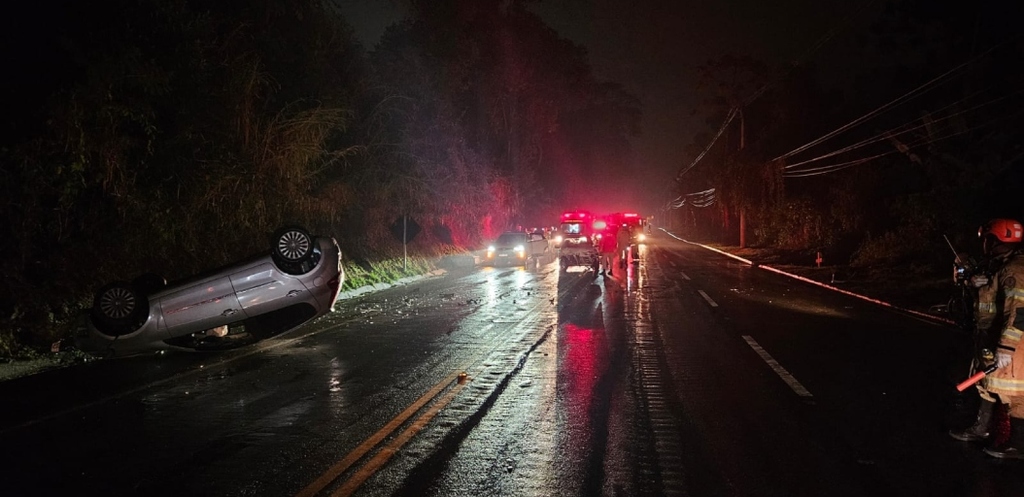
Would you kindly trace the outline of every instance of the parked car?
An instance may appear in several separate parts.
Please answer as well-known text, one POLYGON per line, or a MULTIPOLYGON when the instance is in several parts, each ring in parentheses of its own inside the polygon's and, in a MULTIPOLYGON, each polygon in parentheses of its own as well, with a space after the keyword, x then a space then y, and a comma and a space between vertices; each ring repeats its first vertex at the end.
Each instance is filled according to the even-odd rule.
POLYGON ((103 286, 96 292, 92 308, 77 333, 75 343, 78 349, 100 356, 121 356, 168 349, 199 350, 217 350, 247 345, 291 330, 332 311, 344 279, 340 249, 334 237, 312 235, 302 227, 288 226, 276 230, 272 237, 269 252, 171 284, 157 274, 146 274, 129 281, 117 281, 103 286))
POLYGON ((516 265, 526 267, 543 255, 549 250, 547 240, 541 232, 537 235, 516 231, 503 232, 487 249, 484 258, 483 264, 493 266, 507 266, 516 265))

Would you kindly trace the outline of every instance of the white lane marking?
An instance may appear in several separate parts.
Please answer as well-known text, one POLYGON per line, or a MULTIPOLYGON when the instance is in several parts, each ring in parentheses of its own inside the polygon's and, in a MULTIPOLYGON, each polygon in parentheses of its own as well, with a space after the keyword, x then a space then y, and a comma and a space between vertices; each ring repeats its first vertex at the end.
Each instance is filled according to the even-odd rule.
POLYGON ((718 253, 732 258, 738 260, 747 264, 753 265, 752 261, 746 259, 712 247, 698 243, 689 241, 678 236, 664 229, 661 230, 675 239, 685 243, 698 246, 718 253))
POLYGON ((718 304, 708 295, 702 290, 698 290, 698 291, 703 298, 713 307, 718 307, 718 304))
POLYGON ((684 272, 680 272, 681 277, 685 280, 689 281, 690 279, 690 277, 684 272))
POLYGON ((769 266, 761 265, 760 268, 766 270, 802 281, 840 293, 883 306, 928 319, 930 324, 937 324, 933 321, 938 321, 953 325, 953 320, 951 320, 906 308, 902 308, 881 300, 865 296, 829 285, 801 276, 789 273, 769 266))
POLYGON ((670 236, 682 242, 707 249, 751 265, 751 266, 763 269, 793 278, 873 303, 916 316, 920 318, 925 318, 921 321, 936 325, 939 323, 947 324, 955 324, 952 320, 907 308, 900 307, 884 301, 845 290, 797 275, 793 274, 768 266, 759 264, 755 265, 752 261, 746 259, 706 245, 684 239, 662 228, 661 230, 670 236))
POLYGON ((809 398, 813 396, 803 385, 784 368, 766 351, 750 336, 744 334, 743 338, 753 349, 790 387, 798 396, 809 398))

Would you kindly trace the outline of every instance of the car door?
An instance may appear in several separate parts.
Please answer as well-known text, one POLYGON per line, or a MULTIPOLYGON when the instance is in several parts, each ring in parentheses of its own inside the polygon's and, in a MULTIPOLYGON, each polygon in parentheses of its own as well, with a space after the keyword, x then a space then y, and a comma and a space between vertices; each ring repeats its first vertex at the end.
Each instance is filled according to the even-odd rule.
POLYGON ((298 278, 287 278, 277 271, 272 263, 267 262, 232 275, 231 280, 241 307, 248 317, 252 317, 283 308, 302 300, 307 289, 298 278))
POLYGON ((172 337, 214 328, 235 321, 241 317, 242 309, 228 275, 201 281, 195 284, 185 286, 181 289, 163 296, 160 303, 165 326, 172 337))
POLYGON ((548 249, 548 240, 541 234, 529 234, 528 250, 528 254, 533 257, 538 257, 543 255, 548 249))

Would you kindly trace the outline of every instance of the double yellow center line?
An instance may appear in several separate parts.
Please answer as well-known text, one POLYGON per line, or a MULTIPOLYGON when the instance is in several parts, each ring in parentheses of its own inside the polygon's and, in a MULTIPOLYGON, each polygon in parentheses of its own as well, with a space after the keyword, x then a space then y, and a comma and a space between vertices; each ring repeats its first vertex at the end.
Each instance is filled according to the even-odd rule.
POLYGON ((374 434, 363 442, 309 485, 297 494, 296 497, 313 497, 330 485, 358 461, 376 447, 433 399, 455 381, 454 386, 425 412, 412 422, 406 429, 359 468, 334 491, 329 495, 336 497, 351 495, 357 488, 376 472, 405 444, 431 421, 435 415, 449 403, 469 381, 465 372, 457 372, 450 375, 433 387, 374 434))

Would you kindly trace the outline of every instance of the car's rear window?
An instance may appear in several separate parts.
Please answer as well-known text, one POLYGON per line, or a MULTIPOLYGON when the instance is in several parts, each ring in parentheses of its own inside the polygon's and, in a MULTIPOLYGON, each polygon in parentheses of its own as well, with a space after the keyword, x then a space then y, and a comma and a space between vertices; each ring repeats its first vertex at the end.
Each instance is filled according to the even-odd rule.
POLYGON ((501 234, 496 243, 499 245, 512 245, 526 242, 526 234, 501 234))
POLYGON ((561 226, 561 231, 566 234, 581 234, 583 231, 583 223, 563 223, 561 226))

